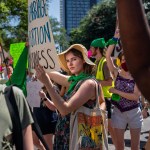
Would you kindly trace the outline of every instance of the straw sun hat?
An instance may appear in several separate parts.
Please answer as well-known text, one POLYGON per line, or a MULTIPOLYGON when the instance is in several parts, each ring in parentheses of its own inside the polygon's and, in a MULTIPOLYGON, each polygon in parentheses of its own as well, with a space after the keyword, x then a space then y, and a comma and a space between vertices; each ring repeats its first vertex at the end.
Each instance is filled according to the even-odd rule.
POLYGON ((63 70, 69 72, 69 70, 67 66, 67 63, 65 58, 65 54, 70 51, 70 50, 74 48, 75 49, 81 52, 83 56, 85 62, 90 65, 94 66, 95 64, 88 58, 88 54, 87 50, 83 45, 79 44, 74 44, 72 45, 71 45, 68 49, 63 52, 58 54, 58 55, 60 66, 63 70))

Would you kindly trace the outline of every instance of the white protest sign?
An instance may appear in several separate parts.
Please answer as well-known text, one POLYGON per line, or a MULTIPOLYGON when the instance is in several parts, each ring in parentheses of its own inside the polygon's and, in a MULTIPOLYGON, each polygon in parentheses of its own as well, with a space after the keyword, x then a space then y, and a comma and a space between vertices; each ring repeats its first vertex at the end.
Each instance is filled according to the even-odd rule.
POLYGON ((32 82, 31 80, 31 82, 27 82, 27 98, 26 98, 28 102, 31 107, 40 107, 40 103, 41 99, 40 101, 39 91, 41 90, 42 84, 41 82, 37 81, 32 82))
POLYGON ((117 58, 119 54, 122 50, 122 48, 121 41, 119 40, 115 47, 114 52, 114 57, 116 57, 117 58))
POLYGON ((37 63, 39 62, 47 72, 49 72, 53 70, 59 70, 60 68, 58 63, 58 59, 56 50, 53 37, 49 19, 48 14, 46 0, 28 0, 28 28, 29 46, 29 68, 31 72, 34 72, 34 69, 37 63))

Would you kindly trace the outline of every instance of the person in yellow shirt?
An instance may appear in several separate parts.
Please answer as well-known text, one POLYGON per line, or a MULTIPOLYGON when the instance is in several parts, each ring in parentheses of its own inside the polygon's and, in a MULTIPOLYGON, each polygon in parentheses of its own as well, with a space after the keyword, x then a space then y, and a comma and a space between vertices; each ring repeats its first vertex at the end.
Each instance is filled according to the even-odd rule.
POLYGON ((114 133, 113 129, 111 125, 111 104, 110 100, 112 95, 113 94, 109 93, 109 89, 111 88, 113 84, 113 80, 110 72, 107 65, 105 55, 106 44, 104 38, 97 38, 91 42, 90 49, 92 53, 92 56, 95 57, 96 61, 95 62, 96 66, 95 70, 95 74, 96 78, 99 82, 101 84, 104 95, 106 106, 107 111, 108 115, 108 130, 112 138, 113 143, 115 144, 115 140, 114 133))

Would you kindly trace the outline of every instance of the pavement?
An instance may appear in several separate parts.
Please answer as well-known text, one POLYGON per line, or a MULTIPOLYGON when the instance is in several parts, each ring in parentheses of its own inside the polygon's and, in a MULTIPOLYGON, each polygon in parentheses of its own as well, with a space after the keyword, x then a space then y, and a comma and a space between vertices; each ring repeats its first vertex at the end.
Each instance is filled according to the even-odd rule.
MULTIPOLYGON (((142 128, 140 138, 140 150, 143 148, 146 143, 147 140, 149 135, 150 127, 150 117, 149 117, 145 119, 144 119, 142 128)), ((125 135, 125 149, 123 150, 131 150, 131 145, 130 147, 131 143, 130 145, 131 140, 130 135, 130 131, 128 130, 126 130, 125 135)), ((115 148, 113 144, 112 143, 111 137, 109 135, 108 140, 109 146, 109 150, 115 150, 115 148)))

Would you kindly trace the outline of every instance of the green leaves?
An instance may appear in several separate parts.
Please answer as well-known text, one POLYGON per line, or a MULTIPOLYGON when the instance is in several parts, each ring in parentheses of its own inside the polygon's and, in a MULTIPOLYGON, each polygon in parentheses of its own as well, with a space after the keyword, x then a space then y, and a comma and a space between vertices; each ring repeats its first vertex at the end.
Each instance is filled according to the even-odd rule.
POLYGON ((60 23, 56 20, 58 19, 54 18, 50 17, 50 21, 51 25, 54 38, 55 43, 56 45, 56 49, 58 45, 58 50, 59 48, 61 52, 62 51, 65 50, 68 46, 67 35, 66 34, 66 30, 60 26, 60 23))
POLYGON ((25 41, 26 37, 26 35, 28 27, 27 12, 28 14, 27 7, 27 0, 6 0, 2 0, 0 3, 0 35, 1 41, 3 44, 4 49, 8 51, 10 43, 13 43, 25 41))
POLYGON ((73 29, 70 35, 71 37, 71 43, 81 43, 88 48, 90 47, 90 44, 93 39, 105 37, 103 38, 108 39, 113 36, 115 28, 116 20, 116 13, 115 2, 116 1, 112 0, 113 1, 107 0, 98 5, 95 5, 89 12, 87 16, 81 20, 80 25, 77 29, 73 29))
MULTIPOLYGON (((91 41, 97 38, 105 38, 106 41, 111 38, 114 34, 116 23, 116 7, 115 0, 106 0, 104 1, 98 5, 95 5, 88 13, 86 17, 81 20, 80 25, 78 28, 72 30, 70 34, 71 40, 70 39, 70 44, 76 43, 80 43, 84 45, 88 50, 90 47, 90 45, 91 41)), ((144 4, 146 12, 146 14, 150 25, 150 1, 148 0, 144 0, 144 4)))

